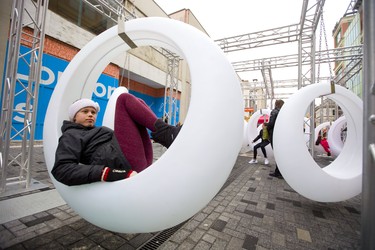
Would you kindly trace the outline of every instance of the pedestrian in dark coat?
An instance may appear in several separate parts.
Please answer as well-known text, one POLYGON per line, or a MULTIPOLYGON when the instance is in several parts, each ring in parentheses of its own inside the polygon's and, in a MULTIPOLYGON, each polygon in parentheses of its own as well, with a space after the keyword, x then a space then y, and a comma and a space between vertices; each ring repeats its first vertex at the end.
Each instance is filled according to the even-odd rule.
MULTIPOLYGON (((275 107, 271 112, 267 128, 268 128, 269 135, 271 144, 272 149, 273 147, 273 133, 276 120, 280 110, 282 107, 284 103, 284 101, 282 100, 276 100, 275 103, 275 107)), ((274 172, 269 174, 271 176, 279 178, 283 178, 281 173, 279 170, 276 162, 275 170, 274 172)))

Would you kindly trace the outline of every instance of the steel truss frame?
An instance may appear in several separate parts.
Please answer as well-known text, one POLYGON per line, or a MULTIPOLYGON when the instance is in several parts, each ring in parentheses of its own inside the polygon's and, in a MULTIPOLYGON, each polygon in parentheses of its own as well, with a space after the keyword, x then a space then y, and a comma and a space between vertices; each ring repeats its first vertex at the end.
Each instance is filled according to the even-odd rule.
POLYGON ((173 53, 167 50, 162 49, 162 53, 167 59, 168 66, 167 71, 167 75, 165 88, 164 101, 163 114, 164 114, 163 118, 170 124, 176 125, 177 114, 178 88, 178 76, 180 60, 180 57, 173 53))
POLYGON ((17 185, 26 188, 30 187, 31 176, 30 173, 33 154, 34 138, 38 101, 38 97, 42 63, 44 39, 44 26, 48 4, 48 0, 27 1, 23 0, 14 0, 12 9, 8 51, 5 74, 5 81, 2 100, 0 129, 1 133, 0 139, 1 159, 0 163, 1 173, 0 193, 4 193, 7 187, 17 185), (22 81, 17 74, 18 64, 22 60, 28 66, 29 74, 27 82, 22 81), (15 112, 24 116, 23 125, 20 129, 12 124, 15 112), (15 97, 24 98, 25 104, 24 108, 14 107, 14 103, 15 97), (15 141, 21 137, 21 150, 9 150, 15 141), (31 47, 31 51, 24 53, 20 52, 21 41, 31 47), (10 169, 14 169, 13 176, 9 176, 10 169), (32 29, 32 33, 26 31, 27 27, 32 29))

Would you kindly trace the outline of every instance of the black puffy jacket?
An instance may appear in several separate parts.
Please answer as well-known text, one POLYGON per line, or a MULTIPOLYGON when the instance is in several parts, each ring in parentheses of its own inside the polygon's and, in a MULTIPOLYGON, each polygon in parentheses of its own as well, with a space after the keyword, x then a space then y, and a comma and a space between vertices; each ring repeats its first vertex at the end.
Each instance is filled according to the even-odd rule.
POLYGON ((68 121, 64 121, 61 129, 63 134, 60 138, 55 157, 55 162, 52 173, 56 180, 70 186, 75 185, 85 184, 93 182, 100 181, 103 168, 108 167, 116 169, 121 169, 130 170, 131 168, 129 163, 123 154, 113 131, 106 127, 86 127, 76 123, 68 121))

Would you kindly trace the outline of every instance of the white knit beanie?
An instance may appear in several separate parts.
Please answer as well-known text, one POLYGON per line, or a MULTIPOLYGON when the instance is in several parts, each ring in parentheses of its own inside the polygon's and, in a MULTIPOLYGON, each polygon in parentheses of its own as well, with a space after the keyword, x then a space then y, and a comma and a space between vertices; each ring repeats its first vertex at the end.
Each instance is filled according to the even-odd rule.
POLYGON ((90 99, 83 98, 76 101, 74 103, 70 105, 69 110, 68 112, 70 121, 74 121, 74 118, 77 112, 83 108, 87 107, 91 107, 95 108, 98 113, 100 111, 100 107, 98 103, 93 101, 90 99))

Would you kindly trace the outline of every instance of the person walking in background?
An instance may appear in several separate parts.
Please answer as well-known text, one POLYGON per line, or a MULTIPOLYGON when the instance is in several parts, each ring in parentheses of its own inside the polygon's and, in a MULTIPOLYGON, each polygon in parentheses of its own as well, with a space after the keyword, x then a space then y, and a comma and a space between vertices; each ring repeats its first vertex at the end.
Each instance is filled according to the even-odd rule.
POLYGON ((327 139, 327 132, 323 130, 322 132, 321 130, 322 134, 321 136, 320 133, 317 139, 315 144, 318 145, 320 144, 323 148, 327 154, 327 156, 331 156, 331 153, 329 145, 327 139))
MULTIPOLYGON (((280 110, 282 107, 284 103, 284 101, 279 99, 275 101, 275 107, 271 112, 269 121, 267 126, 270 140, 271 146, 273 149, 273 133, 276 120, 280 110)), ((283 178, 281 173, 279 170, 276 162, 275 170, 274 172, 269 174, 270 176, 279 178, 283 178)))
POLYGON ((264 159, 264 164, 267 165, 269 164, 269 160, 267 158, 267 153, 265 147, 270 143, 269 139, 269 135, 267 127, 268 124, 267 123, 263 123, 262 128, 259 132, 258 136, 252 141, 254 143, 260 139, 261 139, 261 142, 258 143, 254 146, 253 151, 253 159, 250 161, 248 162, 251 164, 258 163, 257 159, 257 152, 258 148, 261 148, 261 150, 264 156, 265 160, 264 159))

